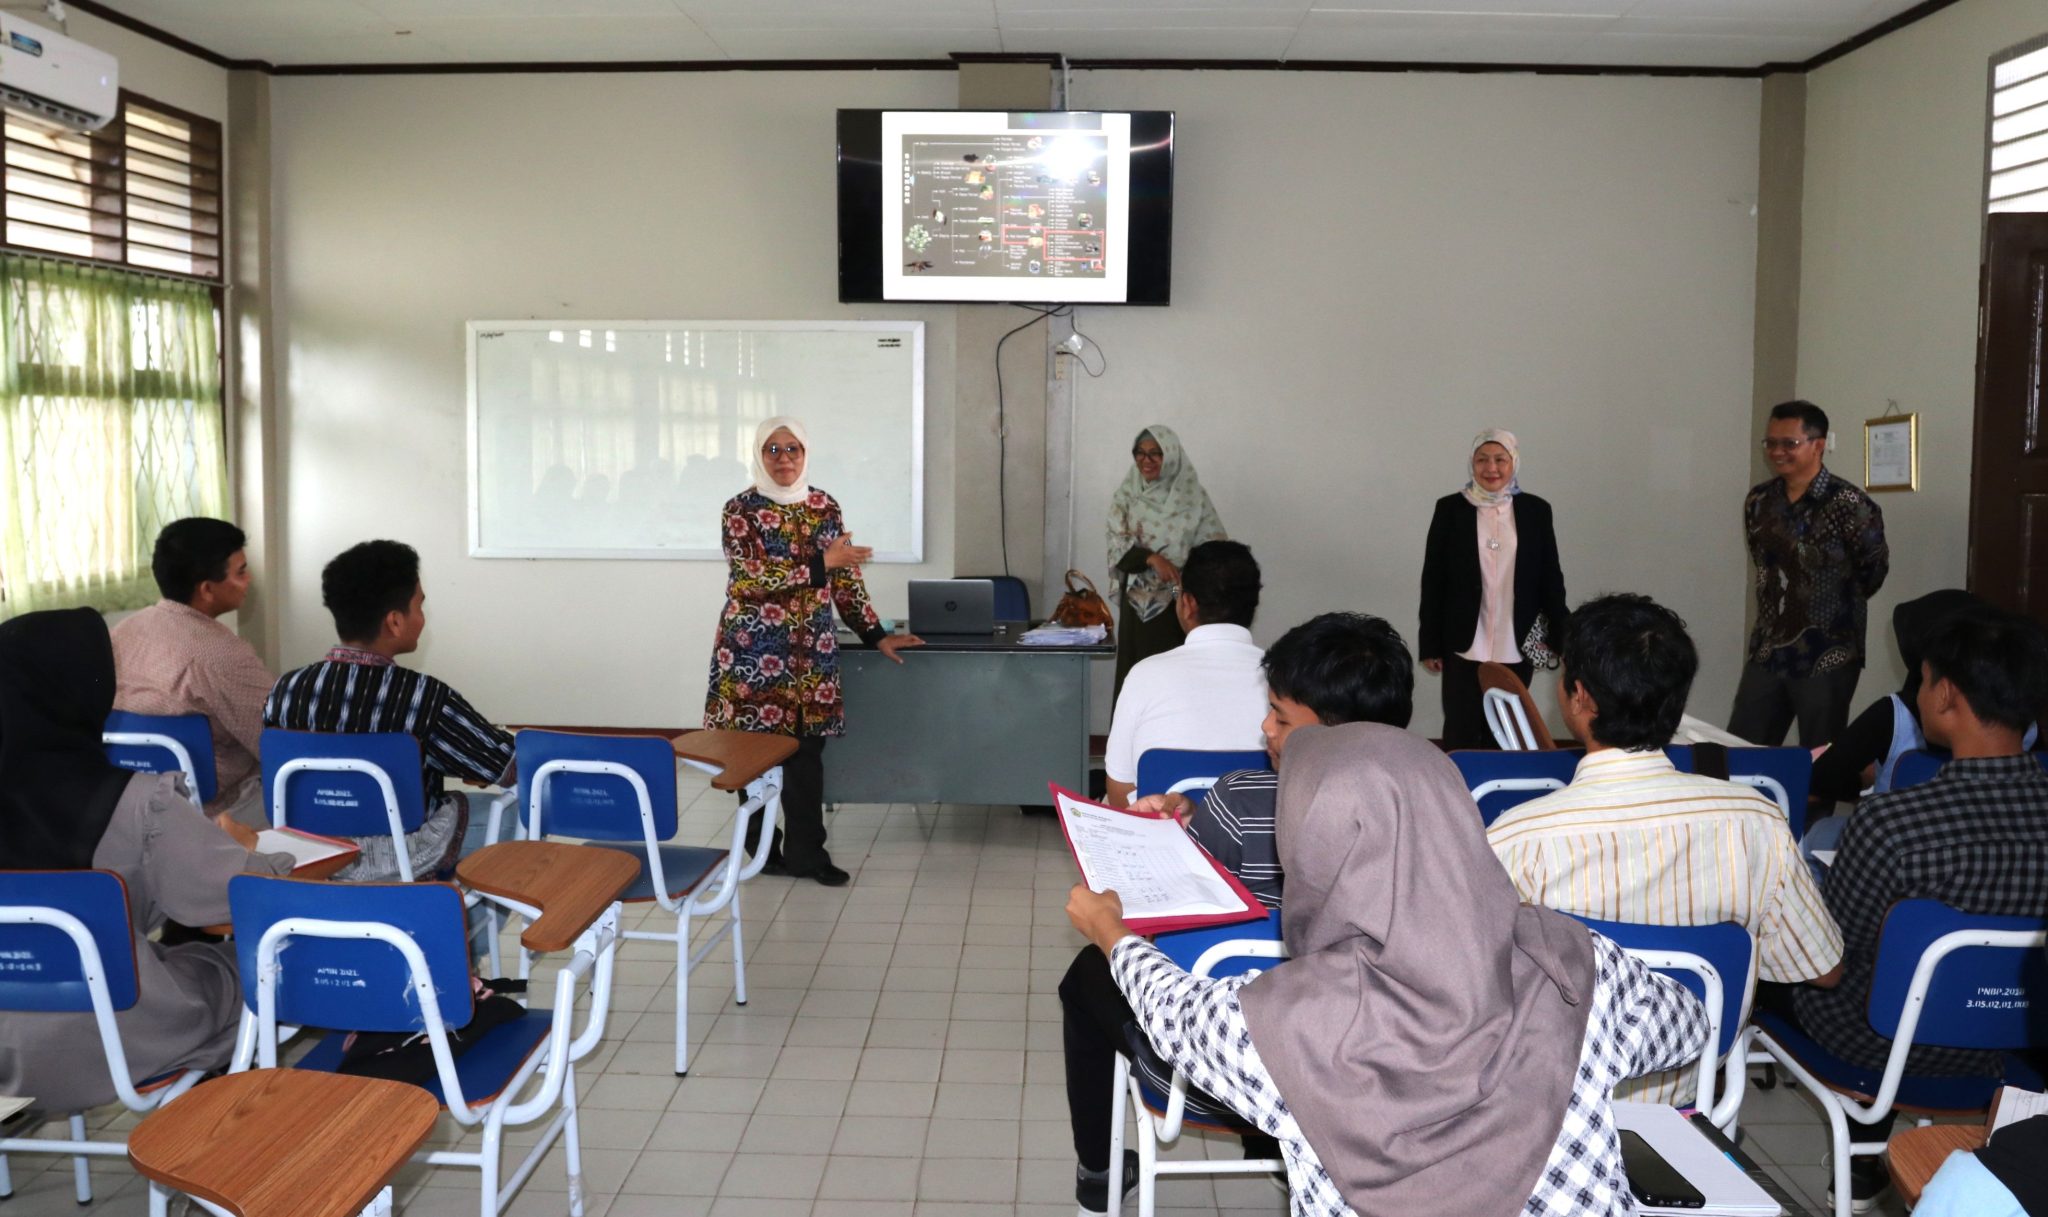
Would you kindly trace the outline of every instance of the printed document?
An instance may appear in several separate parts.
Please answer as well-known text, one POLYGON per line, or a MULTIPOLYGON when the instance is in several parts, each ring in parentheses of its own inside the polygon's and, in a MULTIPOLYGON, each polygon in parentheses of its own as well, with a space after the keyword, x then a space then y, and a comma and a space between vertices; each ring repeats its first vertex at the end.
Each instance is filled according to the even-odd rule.
POLYGON ((1116 890, 1122 902, 1126 920, 1239 914, 1252 908, 1230 886, 1211 859, 1174 819, 1142 816, 1077 799, 1058 791, 1057 808, 1088 888, 1097 892, 1116 890))

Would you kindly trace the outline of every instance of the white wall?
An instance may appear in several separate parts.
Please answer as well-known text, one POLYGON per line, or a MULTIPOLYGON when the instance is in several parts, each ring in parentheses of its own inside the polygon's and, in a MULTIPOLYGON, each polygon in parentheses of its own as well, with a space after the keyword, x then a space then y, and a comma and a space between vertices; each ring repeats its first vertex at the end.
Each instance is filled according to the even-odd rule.
MULTIPOLYGON (((122 87, 156 101, 225 123, 227 117, 228 71, 157 41, 91 15, 70 10, 67 29, 72 37, 117 56, 122 87)), ((26 19, 33 23, 50 24, 47 16, 30 13, 26 19)))
POLYGON ((1897 602, 1965 581, 1976 362, 1976 307, 1983 215, 1988 63, 1995 53, 2048 32, 2048 9, 2037 0, 1965 0, 1809 74, 1798 385, 1800 393, 1828 410, 1842 444, 1830 464, 1860 481, 1863 467, 1862 422, 1885 412, 1887 398, 1920 415, 1921 491, 1880 496, 1892 552, 1891 575, 1872 607, 1871 652, 1858 703, 1896 687, 1903 675, 1890 629, 1890 611, 1897 602))
MULTIPOLYGON (((421 550, 430 624, 418 665, 449 680, 498 721, 693 726, 701 716, 710 645, 725 583, 723 564, 707 562, 531 562, 467 558, 464 319, 486 317, 777 319, 902 316, 927 320, 926 468, 929 488, 952 485, 952 309, 843 307, 836 302, 833 124, 835 107, 950 108, 958 82, 951 72, 726 73, 277 78, 273 102, 286 547, 291 557, 283 625, 286 667, 316 659, 333 637, 320 600, 319 567, 343 547, 371 536, 404 539, 421 550)), ((884 615, 903 615, 907 577, 951 574, 932 565, 871 567, 868 580, 884 615)), ((947 495, 927 492, 927 554, 951 554, 947 495)))
MULTIPOLYGON (((1471 75, 1101 71, 1076 74, 1070 104, 1178 111, 1174 301, 1166 310, 1085 308, 1078 320, 1111 360, 1106 377, 1078 381, 1075 562, 1100 577, 1106 566, 1101 524, 1136 431, 1153 421, 1178 428, 1229 530, 1261 558, 1267 590, 1256 633, 1266 641, 1313 614, 1343 607, 1382 614, 1413 642, 1424 537, 1434 499, 1462 486, 1470 435, 1488 424, 1514 429, 1523 443, 1526 488, 1553 502, 1571 600, 1614 589, 1646 592, 1686 616, 1704 658, 1692 708, 1723 722, 1739 667, 1745 582, 1738 507, 1748 482, 1759 82, 1742 80, 1471 75)), ((1433 733, 1441 721, 1434 678, 1418 673, 1416 728, 1433 733)))

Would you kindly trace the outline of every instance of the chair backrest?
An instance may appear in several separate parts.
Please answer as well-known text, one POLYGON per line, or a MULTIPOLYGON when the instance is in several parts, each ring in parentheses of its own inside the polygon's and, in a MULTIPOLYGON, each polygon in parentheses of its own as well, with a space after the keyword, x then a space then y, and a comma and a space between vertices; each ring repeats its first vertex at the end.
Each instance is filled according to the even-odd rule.
MULTIPOLYGON (((260 944, 269 927, 286 920, 334 923, 374 923, 393 927, 416 943, 426 960, 444 1024, 452 1030, 467 1024, 473 1013, 465 911, 459 890, 443 883, 337 884, 258 875, 240 875, 230 880, 229 891, 244 1003, 252 1013, 259 1011, 260 944)), ((415 1032, 427 1029, 414 993, 411 968, 398 947, 357 933, 342 938, 295 934, 277 957, 274 1018, 281 1024, 342 1028, 355 1031, 415 1032)))
MULTIPOLYGON (((1893 771, 1892 791, 1899 790, 1931 780, 1951 757, 1947 750, 1930 748, 1907 751, 1899 757, 1893 771)), ((2037 751, 2030 753, 2044 771, 2048 771, 2048 752, 2037 751)))
POLYGON ((993 585, 993 618, 1000 622, 1025 622, 1031 620, 1031 610, 1028 586, 1022 578, 1009 575, 990 575, 986 576, 959 576, 963 578, 984 579, 993 585))
MULTIPOLYGON (((1757 973, 1757 955, 1753 936, 1743 927, 1731 921, 1699 926, 1657 926, 1579 917, 1575 918, 1630 952, 1682 952, 1698 956, 1711 964, 1722 980, 1722 1006, 1717 1057, 1729 1053, 1748 1020, 1757 973)), ((1706 999, 1704 979, 1690 968, 1659 968, 1654 969, 1680 982, 1697 998, 1706 999)))
POLYGON ((1477 678, 1482 691, 1482 703, 1500 746, 1505 749, 1522 750, 1554 750, 1557 746, 1529 690, 1510 668, 1500 663, 1482 662, 1476 666, 1477 678))
POLYGON ((1154 748, 1146 750, 1139 758, 1135 791, 1140 795, 1205 789, 1226 774, 1240 770, 1264 770, 1271 767, 1270 757, 1262 750, 1195 750, 1154 748))
MULTIPOLYGON (((1280 911, 1269 911, 1264 922, 1248 921, 1226 925, 1165 932, 1155 936, 1154 944, 1181 968, 1192 971, 1211 950, 1224 944, 1269 944, 1283 942, 1280 911)), ((1214 977, 1235 976, 1253 968, 1271 968, 1278 957, 1268 954, 1256 955, 1226 955, 1212 958, 1206 975, 1214 977)))
POLYGON ((1867 1008, 1871 1025, 1882 1036, 1897 1039, 1921 959, 1952 934, 1932 972, 1912 1035, 1913 1043, 1968 1049, 2009 1049, 2048 1044, 2048 955, 2041 947, 2048 942, 2048 918, 1967 914, 1933 899, 1900 900, 1889 909, 1882 927, 1867 1008))
POLYGON ((1805 747, 1790 747, 1753 747, 1729 748, 1727 754, 1729 779, 1758 788, 1776 801, 1785 814, 1794 839, 1803 837, 1806 825, 1812 770, 1812 755, 1805 747))
POLYGON ((1665 746, 1663 750, 1677 770, 1684 773, 1695 773, 1695 758, 1692 745, 1688 743, 1673 743, 1665 746))
POLYGON ((271 729, 264 730, 260 742, 266 812, 272 824, 284 824, 317 834, 352 837, 383 836, 391 831, 385 788, 387 783, 403 832, 416 832, 426 817, 421 756, 417 739, 405 733, 320 733, 271 729), (280 797, 279 774, 287 776, 280 797))
POLYGON ((88 1013, 94 1009, 87 959, 71 929, 57 924, 51 912, 70 916, 96 952, 111 1011, 131 1008, 138 999, 138 978, 125 887, 119 876, 110 871, 83 870, 75 871, 0 871, 0 1011, 88 1013))
POLYGON ((1460 771, 1478 807, 1482 823, 1490 826, 1503 812, 1548 792, 1568 785, 1583 754, 1573 751, 1511 751, 1455 750, 1448 754, 1460 771))
POLYGON ((202 714, 170 715, 147 715, 117 710, 110 714, 103 729, 103 746, 109 761, 122 768, 148 773, 183 772, 200 803, 211 802, 217 795, 217 774, 210 721, 202 714))
POLYGON ((642 841, 647 837, 639 793, 632 785, 636 777, 646 791, 656 841, 667 841, 677 832, 676 754, 670 741, 657 736, 605 736, 522 729, 515 738, 521 823, 533 833, 537 797, 541 834, 618 841, 642 841), (552 768, 562 766, 608 766, 613 772, 552 768))

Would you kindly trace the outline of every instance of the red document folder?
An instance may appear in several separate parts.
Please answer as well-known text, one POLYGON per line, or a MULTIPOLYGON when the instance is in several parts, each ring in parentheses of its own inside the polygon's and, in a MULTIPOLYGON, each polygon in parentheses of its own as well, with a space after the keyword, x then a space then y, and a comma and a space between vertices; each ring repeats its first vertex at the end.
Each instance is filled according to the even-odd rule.
MULTIPOLYGON (((1133 932, 1148 936, 1170 931, 1226 925, 1265 919, 1269 911, 1233 874, 1197 846, 1195 850, 1244 905, 1241 909, 1218 913, 1155 917, 1126 916, 1125 922, 1133 932)), ((1155 817, 1090 801, 1054 783, 1049 783, 1057 813, 1060 796, 1098 810, 1150 821, 1155 817)), ((1059 814, 1063 836, 1080 869, 1080 856, 1073 843, 1064 814, 1059 814)))

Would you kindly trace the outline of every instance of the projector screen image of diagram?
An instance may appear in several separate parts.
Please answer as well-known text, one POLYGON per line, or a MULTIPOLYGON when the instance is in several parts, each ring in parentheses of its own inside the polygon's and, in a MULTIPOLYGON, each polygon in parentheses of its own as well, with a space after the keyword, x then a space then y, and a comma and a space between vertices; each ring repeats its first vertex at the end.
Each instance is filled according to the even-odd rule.
POLYGON ((1123 247, 1129 191, 1129 116, 1069 112, 1055 115, 958 112, 944 115, 887 115, 927 122, 885 134, 884 149, 899 169, 894 190, 897 266, 885 265, 885 276, 902 283, 902 292, 968 299, 1045 298, 1121 300, 1127 252, 1123 247))

